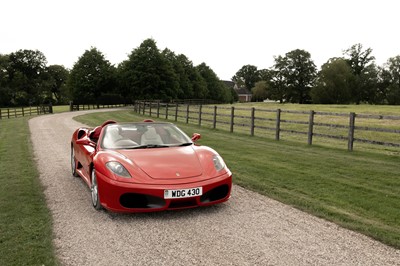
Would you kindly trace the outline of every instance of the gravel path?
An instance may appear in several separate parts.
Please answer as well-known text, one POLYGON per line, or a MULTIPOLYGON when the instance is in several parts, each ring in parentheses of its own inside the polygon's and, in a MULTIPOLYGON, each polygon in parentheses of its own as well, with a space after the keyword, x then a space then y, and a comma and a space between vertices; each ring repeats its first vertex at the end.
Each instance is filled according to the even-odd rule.
POLYGON ((63 265, 400 265, 400 251, 384 245, 365 236, 339 227, 332 223, 322 220, 283 204, 237 186, 233 187, 232 198, 222 205, 181 211, 144 214, 134 214, 124 215, 95 211, 91 205, 90 192, 81 179, 72 177, 70 173, 69 152, 70 139, 74 130, 81 125, 71 117, 94 111, 78 112, 39 116, 29 121, 33 145, 42 184, 44 185, 46 198, 53 217, 54 242, 57 255, 63 265))

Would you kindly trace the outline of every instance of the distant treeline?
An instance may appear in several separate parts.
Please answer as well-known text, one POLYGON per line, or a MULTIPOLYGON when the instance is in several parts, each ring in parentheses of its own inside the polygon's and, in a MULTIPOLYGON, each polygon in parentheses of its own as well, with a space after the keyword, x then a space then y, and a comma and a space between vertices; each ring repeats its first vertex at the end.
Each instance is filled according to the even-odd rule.
POLYGON ((258 70, 256 66, 244 65, 232 78, 232 83, 222 82, 212 69, 204 63, 196 66, 183 54, 178 55, 167 48, 160 51, 154 39, 147 39, 131 52, 126 60, 116 66, 112 65, 98 49, 93 47, 82 54, 70 70, 61 65, 47 65, 47 60, 43 53, 37 50, 20 50, 10 54, 0 55, 0 106, 28 106, 46 103, 67 104, 71 101, 77 104, 106 104, 129 103, 141 99, 169 101, 179 99, 208 99, 223 103, 238 101, 237 89, 242 88, 253 94, 253 102, 268 99, 282 102, 342 104, 352 103, 391 104, 400 104, 400 56, 390 58, 384 66, 380 67, 375 65, 371 49, 363 50, 361 44, 355 45, 344 52, 344 57, 331 58, 318 72, 309 52, 302 50, 293 50, 282 56, 275 57, 275 63, 271 68, 258 70))

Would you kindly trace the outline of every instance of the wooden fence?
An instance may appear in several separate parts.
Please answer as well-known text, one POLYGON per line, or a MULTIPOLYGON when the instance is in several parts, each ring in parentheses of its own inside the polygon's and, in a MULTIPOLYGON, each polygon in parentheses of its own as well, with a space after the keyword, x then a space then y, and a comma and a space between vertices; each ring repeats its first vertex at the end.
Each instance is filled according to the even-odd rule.
POLYGON ((53 112, 52 107, 51 105, 41 105, 43 106, 28 107, 8 108, 4 108, 0 109, 0 119, 7 119, 21 117, 28 116, 45 114, 53 112))
POLYGON ((279 109, 273 110, 266 109, 246 108, 211 105, 193 105, 187 104, 183 105, 176 103, 172 104, 150 101, 142 101, 134 103, 134 111, 141 114, 177 121, 201 125, 206 125, 215 129, 218 128, 225 129, 231 132, 240 132, 249 134, 254 137, 256 129, 263 134, 270 131, 276 140, 281 140, 282 134, 291 135, 304 135, 308 144, 312 146, 314 137, 326 138, 347 141, 347 149, 352 152, 354 142, 367 143, 374 145, 381 145, 395 147, 400 147, 399 139, 400 135, 400 116, 357 114, 353 112, 347 114, 343 113, 320 112, 312 110, 308 111, 283 110, 279 109), (376 121, 385 121, 387 125, 381 126, 375 126, 376 121), (371 135, 376 138, 380 139, 371 139, 371 135))
POLYGON ((123 107, 128 105, 126 104, 105 104, 107 105, 101 104, 76 104, 70 103, 70 111, 88 110, 95 109, 112 108, 123 107))

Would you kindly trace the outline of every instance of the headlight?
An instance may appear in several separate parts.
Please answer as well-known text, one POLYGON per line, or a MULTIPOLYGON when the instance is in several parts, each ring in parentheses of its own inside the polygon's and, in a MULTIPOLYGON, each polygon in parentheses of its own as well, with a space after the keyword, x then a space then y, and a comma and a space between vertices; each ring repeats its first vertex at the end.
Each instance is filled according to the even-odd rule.
POLYGON ((131 178, 131 176, 124 166, 118 162, 112 161, 107 163, 106 162, 106 167, 114 173, 119 176, 127 178, 131 178))
POLYGON ((216 170, 218 171, 222 170, 225 166, 225 164, 222 158, 218 155, 214 155, 213 158, 213 162, 216 170))

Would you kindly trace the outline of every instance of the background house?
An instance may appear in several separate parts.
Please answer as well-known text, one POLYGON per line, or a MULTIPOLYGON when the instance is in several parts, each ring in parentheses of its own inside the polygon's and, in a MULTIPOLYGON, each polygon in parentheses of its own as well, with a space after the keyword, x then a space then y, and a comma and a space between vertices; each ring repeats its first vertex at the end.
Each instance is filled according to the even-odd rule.
POLYGON ((229 88, 233 88, 236 93, 238 94, 238 98, 239 102, 250 102, 252 98, 252 94, 251 91, 250 91, 244 87, 239 87, 236 82, 230 81, 223 81, 229 88))

